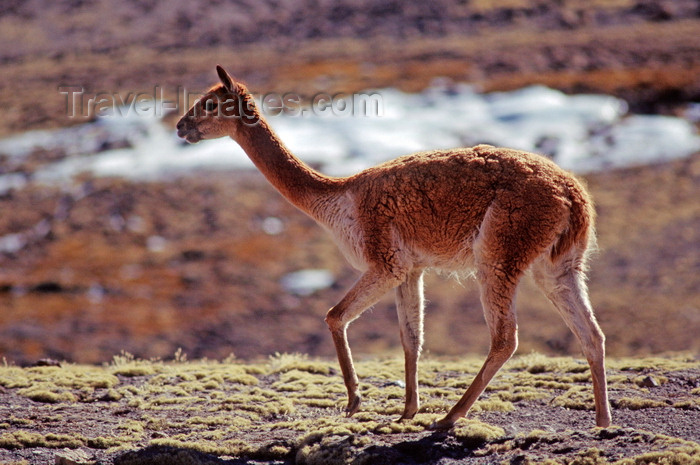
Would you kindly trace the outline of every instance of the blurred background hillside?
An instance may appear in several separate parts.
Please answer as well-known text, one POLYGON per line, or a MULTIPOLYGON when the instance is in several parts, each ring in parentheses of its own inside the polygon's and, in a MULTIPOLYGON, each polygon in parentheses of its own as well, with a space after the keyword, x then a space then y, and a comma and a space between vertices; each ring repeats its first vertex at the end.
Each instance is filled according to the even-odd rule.
MULTIPOLYGON (((82 88, 86 99, 104 92, 127 99, 139 92, 162 91, 167 99, 177 100, 180 88, 204 90, 215 82, 214 64, 223 64, 255 92, 294 92, 310 100, 315 94, 387 89, 419 94, 438 85, 447 88, 466 82, 477 92, 511 91, 536 84, 573 95, 599 93, 625 100, 631 113, 676 116, 697 127, 700 111, 700 5, 696 0, 516 0, 412 1, 350 0, 162 1, 4 0, 0 5, 0 106, 5 110, 0 125, 0 137, 18 137, 29 131, 76 127, 99 128, 90 117, 69 117, 63 88, 82 88)), ((83 362, 103 362, 123 349, 142 357, 170 357, 180 347, 193 358, 262 357, 278 351, 330 356, 335 354, 322 317, 357 277, 322 230, 288 204, 256 172, 245 168, 171 173, 145 180, 84 174, 55 182, 39 182, 37 171, 73 157, 65 147, 33 146, 17 156, 18 139, 6 139, 0 158, 0 324, 0 357, 21 364, 48 357, 83 362), (319 290, 294 287, 300 270, 318 270, 300 279, 319 282, 319 290)), ((700 156, 697 152, 674 160, 583 173, 599 208, 600 253, 594 258, 590 283, 592 298, 613 356, 700 350, 700 156)), ((489 346, 474 283, 432 276, 427 283, 427 351, 437 354, 483 353, 489 346)), ((554 311, 526 279, 518 300, 522 351, 578 354, 577 344, 554 311)), ((358 354, 386 353, 400 348, 392 300, 390 295, 351 327, 350 340, 358 354)), ((75 163, 103 151, 130 147, 130 138, 102 139, 75 163)), ((56 137, 54 132, 30 132, 24 140, 56 137)), ((163 119, 169 134, 181 108, 163 119)), ((82 131, 68 134, 84 143, 82 131)))

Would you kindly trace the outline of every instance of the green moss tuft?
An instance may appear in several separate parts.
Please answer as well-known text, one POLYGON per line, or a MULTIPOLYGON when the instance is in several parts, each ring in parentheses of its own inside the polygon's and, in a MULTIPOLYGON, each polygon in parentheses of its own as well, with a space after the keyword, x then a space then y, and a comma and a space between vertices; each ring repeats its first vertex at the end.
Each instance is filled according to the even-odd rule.
POLYGON ((550 397, 548 393, 540 391, 531 387, 517 387, 511 391, 501 390, 497 392, 496 396, 503 401, 510 402, 514 402, 529 401, 547 398, 550 397))
POLYGON ((499 397, 495 397, 489 399, 481 400, 476 402, 473 408, 475 412, 482 411, 494 411, 507 412, 515 410, 514 405, 509 401, 503 400, 499 397))
POLYGON ((690 399, 686 400, 680 401, 674 403, 672 407, 686 410, 700 410, 700 400, 696 399, 690 399))
POLYGON ((455 425, 451 432, 454 436, 467 444, 471 447, 479 446, 486 442, 499 439, 505 436, 505 432, 502 428, 484 423, 480 421, 472 419, 460 419, 455 425))
POLYGON ((367 438, 351 435, 341 438, 332 436, 320 438, 315 436, 304 441, 297 449, 296 459, 295 463, 299 465, 344 465, 353 462, 358 450, 372 442, 367 438))
POLYGON ((615 462, 615 465, 697 465, 700 461, 700 445, 698 444, 672 448, 668 450, 648 452, 629 458, 622 459, 615 462))
POLYGON ((18 390, 18 394, 37 402, 50 403, 73 403, 77 401, 76 396, 71 393, 66 391, 60 392, 54 392, 41 386, 18 390))
POLYGON ((111 437, 112 438, 100 437, 95 437, 87 440, 87 446, 96 449, 108 449, 112 447, 116 447, 123 444, 124 441, 119 438, 111 437))
POLYGON ((585 450, 578 453, 574 459, 569 462, 569 465, 606 465, 610 463, 605 457, 603 453, 604 452, 597 448, 589 448, 585 450))
POLYGON ((575 410, 594 410, 594 403, 592 389, 587 386, 574 386, 565 393, 555 398, 552 403, 557 406, 575 410))
POLYGON ((310 373, 328 375, 334 370, 329 362, 316 360, 309 360, 308 356, 304 354, 282 354, 278 353, 270 357, 269 364, 272 373, 284 373, 293 370, 304 371, 310 373))
POLYGON ((16 432, 3 433, 0 437, 0 447, 7 449, 18 449, 36 447, 59 448, 77 448, 86 444, 86 438, 79 434, 74 435, 49 433, 45 435, 39 433, 23 431, 14 431, 16 432))
POLYGON ((665 402, 656 400, 637 397, 637 398, 624 397, 612 402, 616 408, 623 408, 631 410, 638 410, 650 408, 659 408, 669 406, 665 402))

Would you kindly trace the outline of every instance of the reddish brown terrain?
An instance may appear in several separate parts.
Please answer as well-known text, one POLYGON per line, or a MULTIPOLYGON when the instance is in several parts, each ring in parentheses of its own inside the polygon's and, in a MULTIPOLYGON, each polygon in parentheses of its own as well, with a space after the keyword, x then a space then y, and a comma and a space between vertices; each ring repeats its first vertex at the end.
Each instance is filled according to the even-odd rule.
MULTIPOLYGON (((202 90, 213 83, 213 66, 219 62, 248 82, 253 91, 294 91, 308 97, 317 92, 343 92, 391 86, 408 91, 421 91, 437 77, 475 84, 484 91, 513 89, 536 82, 569 92, 602 92, 626 98, 632 111, 682 115, 700 96, 700 7, 695 0, 580 0, 412 2, 342 0, 338 2, 202 2, 133 0, 128 2, 7 1, 0 6, 0 106, 4 109, 0 136, 85 122, 67 117, 59 86, 78 85, 90 93, 151 91, 158 85, 172 98, 180 85, 202 90)), ((192 359, 222 359, 233 353, 242 360, 263 359, 276 352, 298 352, 326 358, 335 354, 322 317, 356 278, 324 231, 284 201, 256 171, 201 172, 150 182, 83 177, 65 186, 30 185, 0 194, 0 236, 21 233, 30 239, 21 250, 0 254, 0 358, 20 366, 47 358, 100 365, 124 350, 143 358, 171 358, 179 347, 192 359), (328 269, 336 279, 330 288, 305 296, 292 295, 280 283, 288 272, 309 268, 328 269), (271 217, 283 226, 274 232, 264 226, 271 217)), ((696 362, 700 341, 700 154, 676 161, 591 174, 584 177, 597 204, 600 252, 592 259, 590 294, 613 357, 683 352, 696 362)), ((430 355, 484 354, 489 345, 474 283, 432 276, 427 282, 426 352, 430 355)), ((521 354, 579 355, 578 346, 558 316, 526 279, 518 298, 521 354)), ((350 328, 350 342, 359 358, 398 354, 400 346, 392 298, 388 297, 350 328)), ((666 423, 660 432, 697 442, 697 404, 687 408, 624 410, 625 426, 653 430, 658 416, 666 423)), ((526 423, 525 432, 552 420, 556 437, 571 420, 569 410, 549 410, 552 419, 537 416, 543 407, 539 402, 524 402, 515 413, 526 423)), ((698 389, 698 369, 676 371, 653 400, 698 389)), ((442 457, 445 463, 457 463, 466 445, 447 435, 426 449, 426 461, 442 457)), ((19 166, 0 154, 0 171, 27 173, 65 153, 37 152, 19 166)), ((2 408, 22 407, 16 418, 30 418, 36 406, 0 382, 2 408)), ((414 454, 426 444, 426 436, 405 436, 403 446, 386 445, 385 454, 414 454)), ((651 451, 653 440, 623 429, 607 438, 624 446, 645 441, 651 451)), ((527 448, 546 439, 524 440, 510 463, 529 463, 527 448)), ((16 464, 30 457, 30 445, 0 457, 16 464)), ((513 420, 504 413, 489 413, 480 420, 505 426, 513 420)), ((22 421, 0 420, 0 434, 22 427, 22 421)), ((584 434, 568 447, 578 451, 585 442, 602 439, 584 434)), ((541 457, 572 457, 551 447, 541 457)), ((132 419, 140 412, 118 404, 132 419)), ((32 429, 52 426, 35 418, 32 429)), ((97 415, 86 402, 81 415, 97 415)), ((605 463, 590 457, 577 463, 605 463)), ((496 455, 477 463, 494 463, 496 455)))
MULTIPOLYGON (((224 358, 231 353, 246 359, 279 352, 298 352, 324 356, 335 354, 322 317, 358 275, 345 262, 328 235, 312 221, 285 202, 258 173, 234 172, 182 178, 167 182, 135 183, 108 179, 85 180, 71 193, 41 186, 12 193, 0 199, 1 208, 17 212, 1 219, 3 228, 23 232, 47 217, 51 232, 16 254, 5 254, 0 275, 3 281, 0 348, 6 359, 21 362, 46 357, 92 363, 104 361, 124 349, 144 357, 168 357, 180 347, 192 357, 224 358), (310 268, 329 269, 337 279, 331 288, 306 296, 295 296, 284 290, 280 281, 287 272, 310 268), (264 220, 271 217, 280 219, 284 227, 278 235, 264 233, 264 220)), ((608 337, 608 352, 615 356, 698 350, 698 272, 700 157, 648 168, 635 168, 591 176, 587 180, 599 209, 600 251, 593 260, 590 287, 600 321, 608 337)), ((432 275, 427 283, 427 351, 438 354, 482 353, 489 347, 475 284, 432 275)), ((578 353, 578 346, 561 320, 527 278, 518 298, 522 353, 534 350, 552 354, 578 353)), ((400 347, 393 299, 389 296, 351 327, 351 337, 359 354, 379 354, 400 347)))
MULTIPOLYGON (((184 3, 133 2, 118 7, 108 4, 5 2, 0 18, 3 41, 14 45, 0 51, 5 78, 0 84, 0 101, 7 110, 0 133, 81 122, 64 117, 65 96, 52 90, 63 84, 81 84, 87 91, 133 92, 158 85, 169 91, 181 86, 204 88, 212 83, 213 64, 219 61, 247 80, 255 91, 344 91, 385 86, 419 91, 438 76, 479 84, 487 91, 540 82, 568 91, 608 92, 628 99, 632 109, 679 113, 700 96, 700 45, 691 39, 700 33, 697 3, 690 1, 521 2, 513 0, 436 6, 346 2, 315 6, 311 15, 303 15, 296 5, 259 2, 248 8, 221 5, 190 14, 184 3)), ((20 251, 0 256, 0 355, 19 363, 47 357, 85 362, 101 362, 123 349, 144 357, 169 356, 180 346, 193 357, 262 356, 276 352, 300 351, 314 355, 333 355, 322 317, 356 278, 323 231, 283 201, 256 172, 200 173, 167 181, 136 183, 114 179, 82 179, 62 188, 34 185, 5 193, 0 200, 0 234, 25 233, 38 224, 51 228, 20 251), (333 288, 303 298, 282 290, 279 280, 288 272, 308 268, 327 268, 336 276, 333 288), (268 216, 281 219, 284 228, 279 235, 266 235, 261 227, 268 216)), ((601 253, 594 259, 590 287, 612 356, 698 349, 697 318, 700 256, 698 234, 698 157, 669 164, 594 174, 587 179, 598 207, 601 253)), ((428 352, 453 355, 484 352, 488 345, 474 284, 435 277, 428 282, 428 352)), ((537 350, 556 354, 577 351, 575 342, 553 311, 527 284, 520 295, 521 351, 537 350)), ((399 346, 392 301, 388 299, 351 328, 359 353, 380 353, 399 346)), ((8 161, 6 170, 29 172, 62 153, 37 153, 19 167, 8 161)))

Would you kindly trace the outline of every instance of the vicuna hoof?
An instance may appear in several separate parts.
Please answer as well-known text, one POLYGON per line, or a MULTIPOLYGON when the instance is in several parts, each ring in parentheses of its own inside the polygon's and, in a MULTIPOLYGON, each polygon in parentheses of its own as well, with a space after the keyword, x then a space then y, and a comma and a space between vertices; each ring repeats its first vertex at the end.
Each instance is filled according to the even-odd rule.
POLYGON ((442 419, 434 422, 428 427, 428 430, 435 431, 445 431, 451 429, 454 425, 454 421, 444 418, 442 419))
POLYGON ((346 417, 350 417, 356 413, 359 410, 361 402, 361 398, 359 395, 353 396, 355 397, 349 399, 348 404, 345 410, 346 417))
POLYGON ((406 420, 410 420, 414 418, 416 414, 417 410, 418 409, 407 409, 398 420, 400 422, 406 420))

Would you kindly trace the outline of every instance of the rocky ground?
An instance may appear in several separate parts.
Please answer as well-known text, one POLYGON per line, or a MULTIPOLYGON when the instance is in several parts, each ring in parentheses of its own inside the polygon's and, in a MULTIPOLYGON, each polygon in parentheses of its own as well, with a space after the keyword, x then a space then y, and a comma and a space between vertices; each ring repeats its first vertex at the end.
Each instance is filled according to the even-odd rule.
MULTIPOLYGON (((402 6, 354 2, 314 6, 316 13, 288 23, 284 19, 300 6, 296 3, 276 3, 272 22, 265 22, 267 2, 233 10, 224 4, 195 12, 176 2, 134 2, 105 14, 108 4, 5 2, 0 13, 1 33, 13 46, 0 50, 5 78, 0 83, 0 101, 8 108, 0 132, 68 124, 62 113, 48 109, 66 96, 50 92, 38 100, 32 87, 82 82, 87 89, 140 90, 149 86, 210 85, 216 61, 237 70, 258 90, 348 90, 391 85, 417 90, 437 76, 479 83, 488 90, 538 82, 569 90, 605 91, 628 97, 632 108, 682 113, 698 95, 698 44, 691 40, 700 25, 695 1, 522 2, 506 0, 433 9, 417 2, 402 6), (225 32, 212 26, 225 19, 236 25, 225 32), (167 33, 176 17, 180 34, 167 33), (254 32, 264 26, 264 38, 254 32)), ((42 356, 98 364, 124 349, 143 357, 164 357, 181 347, 193 357, 223 358, 232 353, 245 358, 297 351, 320 356, 334 356, 322 317, 356 278, 326 234, 277 195, 257 172, 203 173, 148 183, 82 178, 60 188, 33 184, 0 195, 0 236, 4 237, 0 259, 0 355, 16 363, 31 363, 42 356), (335 276, 331 289, 298 297, 285 290, 280 281, 288 272, 310 268, 327 269, 335 276)), ((682 161, 595 174, 586 177, 598 206, 600 252, 593 260, 590 287, 599 318, 608 336, 608 351, 617 356, 698 349, 699 227, 700 161, 697 156, 682 161)), ((428 283, 427 350, 439 354, 483 353, 489 345, 474 285, 433 276, 428 283)), ((526 280, 519 297, 521 349, 562 355, 578 351, 575 341, 549 305, 526 280)), ((392 298, 387 298, 352 327, 351 336, 360 353, 382 353, 399 347, 392 298)), ((21 164, 4 157, 2 172, 29 173, 63 153, 36 152, 21 164)))
POLYGON ((187 362, 180 351, 171 362, 143 362, 124 354, 103 367, 71 365, 24 368, 0 367, 0 463, 132 464, 321 464, 537 464, 691 464, 700 462, 700 436, 696 427, 700 419, 700 371, 692 358, 614 359, 608 364, 614 427, 593 429, 592 398, 587 363, 569 358, 550 358, 535 354, 513 359, 497 377, 468 416, 447 433, 426 430, 461 395, 482 362, 477 357, 446 360, 428 358, 421 363, 422 409, 412 421, 396 422, 402 410, 402 363, 399 358, 366 360, 357 365, 364 402, 361 411, 349 419, 341 415, 345 400, 344 387, 335 363, 287 355, 276 356, 263 363, 244 364, 231 359, 222 362, 187 362))

